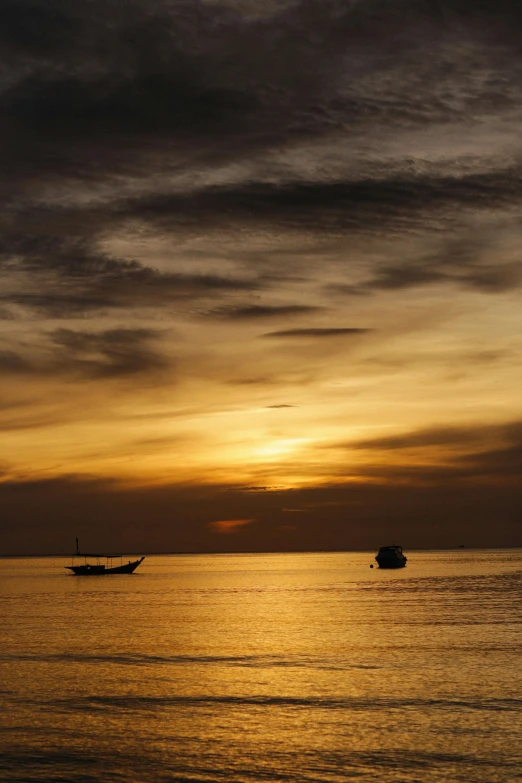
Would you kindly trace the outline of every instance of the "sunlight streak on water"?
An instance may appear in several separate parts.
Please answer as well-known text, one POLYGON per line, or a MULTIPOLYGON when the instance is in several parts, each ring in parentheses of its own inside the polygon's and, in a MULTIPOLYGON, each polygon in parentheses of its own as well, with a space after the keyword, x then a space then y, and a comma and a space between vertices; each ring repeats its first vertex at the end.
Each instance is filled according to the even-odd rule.
POLYGON ((522 636, 522 550, 408 553, 408 567, 395 573, 368 569, 375 553, 182 556, 149 556, 134 576, 77 578, 66 574, 62 558, 0 560, 0 598, 2 605, 2 634, 0 638, 0 780, 8 781, 127 783, 155 781, 346 781, 511 783, 522 778, 522 677, 520 659, 522 636))

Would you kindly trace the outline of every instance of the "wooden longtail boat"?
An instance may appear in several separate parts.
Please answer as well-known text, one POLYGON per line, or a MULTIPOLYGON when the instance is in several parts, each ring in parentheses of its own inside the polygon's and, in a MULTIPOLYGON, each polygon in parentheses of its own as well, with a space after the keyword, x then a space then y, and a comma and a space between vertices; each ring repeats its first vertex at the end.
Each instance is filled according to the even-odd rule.
POLYGON ((74 575, 97 575, 120 574, 132 574, 144 559, 144 556, 137 560, 123 563, 122 555, 110 554, 103 554, 81 553, 79 549, 78 539, 76 539, 76 552, 73 556, 73 563, 65 568, 73 572, 74 575), (84 563, 76 564, 74 561, 78 557, 84 557, 84 563), (119 564, 113 565, 114 561, 119 559, 119 564), (88 561, 88 558, 97 561, 93 563, 88 561))

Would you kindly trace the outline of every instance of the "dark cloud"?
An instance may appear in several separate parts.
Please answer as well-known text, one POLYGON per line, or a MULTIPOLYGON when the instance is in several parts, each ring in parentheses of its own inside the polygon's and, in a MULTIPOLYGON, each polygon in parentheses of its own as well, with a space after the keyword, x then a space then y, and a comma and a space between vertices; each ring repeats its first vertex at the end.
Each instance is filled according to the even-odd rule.
POLYGON ((50 334, 48 343, 40 343, 38 354, 34 350, 6 351, 0 352, 0 373, 7 375, 22 375, 66 377, 71 381, 81 379, 108 379, 121 377, 154 374, 166 369, 172 362, 152 344, 162 335, 158 331, 140 328, 120 328, 101 331, 83 331, 67 329, 58 329, 50 334))
POLYGON ((334 446, 340 448, 363 450, 376 457, 385 457, 378 463, 362 468, 361 474, 389 480, 410 481, 418 483, 495 481, 518 482, 522 473, 522 421, 516 420, 503 425, 472 425, 464 427, 433 427, 386 437, 358 441, 334 446), (387 459, 392 454, 393 462, 387 459))
POLYGON ((321 308, 315 306, 299 305, 248 305, 244 306, 235 306, 225 307, 211 312, 210 315, 225 319, 234 320, 260 320, 299 315, 308 314, 319 311, 321 308))
MULTIPOLYGON (((13 317, 6 305, 15 304, 56 318, 111 308, 160 305, 234 291, 257 291, 278 282, 255 270, 255 259, 247 276, 161 272, 136 259, 118 258, 102 250, 100 244, 108 231, 129 231, 134 220, 167 234, 182 233, 190 224, 201 231, 216 226, 233 229, 249 223, 274 232, 301 230, 321 236, 370 234, 374 231, 418 231, 435 218, 455 235, 455 214, 460 222, 466 212, 502 206, 509 208, 520 203, 520 169, 516 167, 500 172, 454 178, 438 176, 338 183, 239 184, 233 187, 215 187, 195 193, 117 200, 97 209, 22 209, 4 212, 0 234, 0 263, 7 275, 23 270, 38 281, 36 292, 24 283, 2 298, 4 317, 13 317)), ((423 285, 447 283, 492 293, 517 289, 522 281, 522 264, 518 259, 498 260, 502 247, 501 228, 493 245, 490 237, 482 246, 466 230, 462 237, 441 242, 440 252, 425 254, 416 259, 383 262, 365 282, 341 284, 335 289, 346 294, 367 293, 376 290, 396 290, 423 285)), ((213 312, 223 318, 248 319, 312 312, 310 305, 264 306, 220 307, 213 312)))
POLYGON ((6 317, 12 317, 12 306, 20 307, 26 310, 34 311, 46 317, 54 319, 69 318, 91 312, 100 312, 109 307, 119 306, 117 302, 100 297, 96 298, 87 294, 83 295, 73 290, 68 294, 63 294, 59 296, 51 294, 31 294, 14 292, 1 298, 11 309, 5 309, 6 317))
MULTIPOLYGON (((319 237, 394 236, 406 232, 457 230, 465 215, 522 207, 519 162, 508 154, 488 160, 452 152, 442 140, 443 156, 430 164, 403 141, 404 133, 429 131, 436 142, 441 127, 452 127, 461 138, 486 126, 518 123, 522 94, 522 60, 514 31, 522 18, 516 3, 455 0, 370 0, 348 3, 343 0, 302 0, 253 9, 248 3, 132 0, 123 7, 115 0, 67 3, 63 0, 6 0, 1 9, 0 46, 6 65, 0 96, 0 120, 5 197, 12 210, 4 213, 0 249, 5 269, 23 269, 38 277, 37 292, 16 287, 6 302, 54 318, 123 307, 168 305, 174 301, 239 290, 259 290, 268 280, 158 271, 141 259, 117 258, 102 250, 104 238, 140 231, 161 232, 177 240, 187 235, 208 237, 208 231, 253 231, 262 237, 288 232, 319 237), (339 164, 325 170, 324 147, 339 164)), ((448 283, 493 293, 519 287, 521 276, 518 261, 454 259, 453 266, 433 256, 414 263, 403 259, 382 265, 362 284, 352 285, 347 263, 343 290, 357 293, 448 283)), ((216 313, 224 318, 250 319, 306 313, 305 306, 224 308, 218 295, 216 313)))
POLYGON ((0 375, 8 374, 29 373, 32 369, 31 363, 18 353, 14 351, 0 351, 0 375))
POLYGON ((295 329, 283 330, 267 333, 262 337, 275 338, 327 338, 343 336, 354 336, 364 334, 372 331, 371 329, 359 328, 303 328, 301 329, 295 329))
POLYGON ((478 227, 473 237, 465 231, 459 238, 449 238, 442 241, 440 250, 433 254, 422 255, 414 261, 392 263, 383 265, 371 280, 361 286, 361 290, 396 290, 424 285, 448 283, 488 293, 502 292, 519 288, 522 284, 522 258, 518 257, 510 261, 501 260, 506 231, 501 228, 487 232, 478 227))
POLYGON ((512 290, 520 287, 522 283, 522 261, 505 264, 498 264, 493 260, 489 265, 475 264, 467 264, 460 267, 457 263, 451 268, 438 268, 434 265, 407 264, 391 265, 382 268, 375 277, 361 288, 368 290, 397 290, 426 285, 447 283, 458 284, 464 287, 492 293, 512 290))
POLYGON ((5 308, 5 318, 12 318, 12 305, 33 311, 53 319, 65 319, 86 314, 101 313, 114 309, 139 307, 150 308, 158 307, 167 308, 172 304, 206 298, 214 294, 257 289, 257 284, 253 282, 216 276, 194 275, 164 275, 153 272, 148 283, 142 283, 138 280, 123 276, 120 280, 113 278, 109 281, 94 277, 83 286, 73 285, 68 281, 58 281, 53 285, 47 286, 52 290, 48 293, 32 294, 15 291, 0 298, 4 305, 10 305, 11 309, 5 308), (56 288, 61 289, 63 293, 57 295, 51 292, 56 288))
POLYGON ((374 551, 392 536, 409 549, 454 547, 464 542, 469 547, 521 546, 522 542, 519 520, 522 512, 522 484, 513 480, 507 486, 501 480, 466 484, 456 482, 434 471, 431 482, 413 481, 411 474, 367 481, 353 478, 347 483, 287 490, 270 486, 215 486, 208 484, 139 487, 129 488, 115 482, 79 476, 50 480, 13 480, 0 482, 0 498, 3 510, 0 523, 4 552, 8 554, 53 553, 70 554, 75 546, 70 534, 71 507, 75 509, 75 533, 86 547, 140 552, 285 551, 317 551, 362 549, 374 551), (245 526, 242 536, 217 537, 208 526, 214 520, 254 519, 255 523, 245 526))
POLYGON ((13 279, 9 292, 0 296, 6 317, 13 317, 7 305, 13 305, 32 310, 52 318, 65 318, 91 312, 100 312, 114 308, 167 306, 171 303, 208 297, 216 293, 257 290, 266 286, 260 278, 159 271, 136 260, 117 258, 101 250, 98 243, 106 228, 106 218, 89 215, 80 231, 81 216, 68 214, 63 210, 48 210, 47 214, 29 215, 25 212, 4 219, 4 232, 0 236, 0 269, 13 279), (41 233, 35 223, 40 224, 44 220, 56 229, 54 233, 41 233), (20 273, 31 276, 20 278, 20 273))
POLYGON ((521 18, 513 3, 477 3, 474 8, 458 0, 430 3, 425 0, 369 0, 352 4, 339 0, 312 0, 274 5, 271 11, 254 13, 239 4, 184 1, 147 3, 137 0, 121 5, 114 1, 65 3, 61 0, 12 0, 3 4, 2 42, 8 65, 5 86, 0 102, 0 122, 5 130, 4 161, 13 181, 34 183, 35 165, 44 178, 104 178, 109 172, 133 176, 206 161, 227 162, 335 131, 348 137, 367 132, 375 123, 403 128, 435 122, 462 121, 520 104, 520 64, 515 29, 521 18), (482 77, 477 80, 472 72, 478 68, 482 77))
POLYGON ((284 8, 275 20, 255 20, 226 5, 185 2, 145 4, 138 2, 129 3, 124 11, 115 2, 67 5, 57 2, 48 4, 22 1, 17 8, 9 4, 5 14, 4 39, 14 56, 24 57, 25 69, 14 70, 1 104, 2 115, 8 119, 11 132, 8 142, 10 156, 16 157, 26 178, 35 162, 51 176, 57 172, 68 176, 97 176, 97 161, 103 160, 105 170, 129 170, 144 162, 136 159, 156 149, 179 161, 179 142, 196 152, 225 157, 237 156, 245 144, 251 148, 280 140, 301 108, 296 96, 295 69, 302 70, 303 85, 298 94, 310 93, 307 102, 311 110, 321 79, 312 67, 313 42, 297 38, 292 12, 284 8), (43 41, 38 41, 30 21, 31 13, 42 22, 43 41), (66 30, 73 32, 67 43, 66 30))
POLYGON ((439 173, 413 175, 406 171, 399 175, 382 170, 380 177, 345 181, 323 182, 246 183, 229 186, 213 187, 191 193, 160 195, 131 199, 119 207, 122 216, 138 218, 165 228, 183 226, 183 221, 198 221, 209 226, 217 221, 219 225, 232 227, 238 223, 267 224, 279 229, 306 228, 311 231, 330 232, 368 232, 380 227, 413 228, 433 214, 450 225, 455 210, 485 210, 522 204, 522 190, 520 186, 521 168, 517 164, 504 170, 450 176, 439 173))
POLYGON ((73 222, 67 220, 67 212, 60 210, 39 210, 34 214, 21 212, 3 216, 4 227, 0 240, 0 259, 5 269, 22 268, 32 273, 53 272, 80 280, 98 276, 106 279, 126 277, 143 279, 152 274, 152 270, 147 270, 138 261, 125 261, 113 258, 97 249, 92 232, 96 233, 96 227, 86 223, 81 233, 73 222), (41 226, 45 221, 53 231, 41 232, 41 226))
POLYGON ((500 446, 497 448, 492 448, 482 453, 477 454, 471 462, 471 471, 474 476, 485 476, 490 477, 496 475, 499 481, 509 483, 514 481, 519 482, 522 475, 522 438, 519 433, 518 438, 512 438, 510 442, 504 446, 500 446))
POLYGON ((509 435, 510 430, 516 425, 511 425, 507 428, 495 426, 485 427, 444 427, 423 429, 391 436, 358 441, 350 445, 350 448, 389 451, 424 448, 435 446, 444 446, 481 445, 485 439, 490 440, 492 436, 509 435))
POLYGON ((115 329, 102 332, 83 332, 66 329, 58 329, 51 335, 55 347, 55 362, 62 372, 75 373, 94 378, 107 378, 132 375, 165 369, 167 365, 167 360, 150 345, 153 339, 157 337, 157 333, 149 329, 115 329))

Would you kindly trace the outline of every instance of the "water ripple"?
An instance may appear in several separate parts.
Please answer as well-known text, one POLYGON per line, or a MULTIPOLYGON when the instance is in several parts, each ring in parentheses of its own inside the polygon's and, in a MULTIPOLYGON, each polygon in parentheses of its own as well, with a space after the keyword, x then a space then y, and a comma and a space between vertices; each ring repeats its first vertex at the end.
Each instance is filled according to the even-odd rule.
POLYGON ((29 699, 20 699, 24 703, 37 703, 60 708, 89 710, 99 708, 144 709, 173 706, 186 706, 225 705, 265 707, 300 707, 336 710, 368 710, 441 709, 507 711, 518 711, 522 709, 522 699, 515 698, 476 700, 442 699, 360 698, 332 698, 317 696, 302 697, 284 696, 244 696, 202 694, 198 695, 140 696, 131 695, 121 696, 91 696, 57 699, 42 702, 29 699))

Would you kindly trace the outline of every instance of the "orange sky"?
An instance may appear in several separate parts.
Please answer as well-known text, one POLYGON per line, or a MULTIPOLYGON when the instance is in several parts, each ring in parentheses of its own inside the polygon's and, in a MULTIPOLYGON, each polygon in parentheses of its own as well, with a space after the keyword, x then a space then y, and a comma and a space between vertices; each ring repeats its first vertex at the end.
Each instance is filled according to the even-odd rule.
POLYGON ((4 553, 67 552, 79 532, 87 548, 187 551, 377 547, 391 538, 412 546, 521 545, 522 385, 520 122, 521 65, 515 28, 521 14, 515 7, 443 0, 438 11, 419 1, 384 4, 372 0, 253 4, 245 2, 173 3, 136 3, 126 11, 110 3, 55 7, 54 1, 41 6, 41 39, 35 41, 18 11, 9 11, 5 33, 9 65, 2 101, 7 179, 1 220, 0 465, 4 553))

